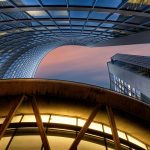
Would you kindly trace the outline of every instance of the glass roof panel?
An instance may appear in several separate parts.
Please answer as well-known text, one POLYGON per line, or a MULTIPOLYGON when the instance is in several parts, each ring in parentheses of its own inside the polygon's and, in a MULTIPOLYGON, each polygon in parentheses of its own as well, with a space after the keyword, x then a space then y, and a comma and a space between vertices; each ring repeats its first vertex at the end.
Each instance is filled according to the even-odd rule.
POLYGON ((50 15, 51 13, 52 18, 68 18, 68 11, 64 10, 60 10, 56 11, 49 11, 50 15))
POLYGON ((105 12, 93 12, 89 15, 89 19, 98 19, 103 20, 111 13, 105 12))
POLYGON ((44 25, 54 25, 56 24, 52 21, 40 21, 40 23, 42 23, 44 25))
POLYGON ((44 11, 26 11, 28 14, 35 18, 49 18, 49 15, 44 11))
POLYGON ((91 0, 69 0, 69 5, 80 6, 92 6, 93 5, 93 1, 91 0))
POLYGON ((95 7, 105 7, 116 8, 121 4, 123 0, 97 0, 95 7))
POLYGON ((56 24, 61 25, 68 25, 69 23, 69 21, 56 21, 55 20, 56 24))
POLYGON ((106 31, 106 29, 101 28, 97 28, 96 31, 106 31))
POLYGON ((66 2, 66 0, 42 0, 43 5, 67 5, 66 2))
POLYGON ((13 1, 16 5, 21 6, 23 5, 28 6, 39 5, 39 2, 36 0, 13 0, 13 1))
POLYGON ((115 13, 111 15, 108 19, 109 20, 115 21, 119 18, 120 14, 119 13, 115 13))
POLYGON ((87 18, 89 12, 87 11, 70 11, 70 17, 73 18, 87 18))
POLYGON ((9 20, 13 20, 13 19, 1 13, 0 14, 0 21, 9 20))
POLYGON ((18 19, 29 19, 30 17, 23 12, 17 11, 19 12, 10 12, 4 13, 7 15, 11 17, 11 18, 18 19))
POLYGON ((109 28, 114 26, 114 24, 110 23, 103 23, 102 22, 101 27, 108 27, 109 28))
POLYGON ((71 24, 74 25, 84 25, 86 23, 83 21, 71 21, 71 24))
POLYGON ((10 3, 6 0, 0 0, 0 7, 5 7, 12 6, 11 3, 10 3))
POLYGON ((97 22, 91 22, 89 21, 85 24, 88 26, 98 26, 100 24, 97 22))
POLYGON ((137 24, 146 23, 144 22, 150 21, 150 18, 146 17, 148 18, 144 17, 137 16, 139 17, 134 17, 128 21, 126 22, 137 24))
POLYGON ((31 22, 32 26, 36 26, 41 25, 37 22, 31 22))

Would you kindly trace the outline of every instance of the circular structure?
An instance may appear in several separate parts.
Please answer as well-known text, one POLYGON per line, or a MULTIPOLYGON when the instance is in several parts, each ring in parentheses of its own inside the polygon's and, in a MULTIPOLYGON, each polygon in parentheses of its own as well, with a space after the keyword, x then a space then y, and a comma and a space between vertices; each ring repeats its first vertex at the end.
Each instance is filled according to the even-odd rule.
POLYGON ((52 80, 30 79, 16 79, 12 80, 1 80, 0 83, 0 107, 1 105, 0 114, 0 145, 1 149, 11 149, 15 150, 22 149, 26 149, 30 150, 35 149, 60 149, 65 150, 69 149, 72 150, 76 149, 80 150, 117 149, 130 150, 128 149, 146 150, 150 149, 150 141, 149 143, 150 135, 150 106, 137 100, 111 91, 106 89, 89 85, 64 81, 52 80))
POLYGON ((149 38, 150 30, 149 0, 145 1, 133 0, 66 0, 0 0, 0 78, 28 78, 33 77, 36 69, 41 60, 48 52, 57 47, 64 45, 73 45, 96 46, 102 46, 112 41, 112 43, 117 45, 124 44, 146 43, 150 42, 149 38), (143 37, 138 39, 137 37, 143 37))

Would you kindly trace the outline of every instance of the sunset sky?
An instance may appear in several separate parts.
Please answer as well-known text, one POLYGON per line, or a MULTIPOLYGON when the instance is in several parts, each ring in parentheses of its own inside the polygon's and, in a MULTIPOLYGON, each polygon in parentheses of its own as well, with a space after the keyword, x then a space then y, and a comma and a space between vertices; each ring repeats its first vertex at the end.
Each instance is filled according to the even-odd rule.
POLYGON ((109 79, 107 67, 107 63, 110 59, 111 56, 117 53, 131 54, 138 55, 150 56, 150 44, 140 44, 136 45, 117 46, 103 47, 93 48, 78 46, 63 46, 55 49, 49 52, 44 58, 40 64, 37 70, 35 77, 38 78, 56 79, 73 81, 86 83, 104 87, 109 88, 109 79))

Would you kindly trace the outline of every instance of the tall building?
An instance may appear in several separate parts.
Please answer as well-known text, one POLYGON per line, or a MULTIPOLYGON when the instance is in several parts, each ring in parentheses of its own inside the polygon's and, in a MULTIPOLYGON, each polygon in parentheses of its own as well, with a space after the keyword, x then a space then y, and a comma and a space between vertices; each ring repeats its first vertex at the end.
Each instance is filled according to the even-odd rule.
POLYGON ((121 54, 117 54, 111 57, 111 61, 107 63, 108 65, 109 74, 110 78, 110 88, 116 91, 136 98, 145 102, 150 103, 150 91, 149 93, 150 85, 150 56, 141 56, 133 55, 121 54))
POLYGON ((134 99, 103 88, 89 85, 71 82, 54 80, 24 79, 12 79, 10 80, 0 80, 0 150, 4 150, 8 149, 13 150, 51 150, 125 150, 149 150, 150 148, 150 106, 134 99))
POLYGON ((50 51, 62 45, 78 45, 94 47, 129 44, 150 43, 150 25, 149 4, 149 0, 144 1, 140 0, 0 0, 0 78, 29 78, 34 76, 37 67, 44 56, 50 51), (136 38, 141 37, 143 38, 136 38))

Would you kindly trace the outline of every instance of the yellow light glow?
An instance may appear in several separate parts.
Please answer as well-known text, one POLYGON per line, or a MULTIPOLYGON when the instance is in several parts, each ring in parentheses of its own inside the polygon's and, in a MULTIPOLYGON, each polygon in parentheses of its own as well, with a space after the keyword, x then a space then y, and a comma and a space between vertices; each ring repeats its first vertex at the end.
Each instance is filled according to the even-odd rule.
POLYGON ((91 129, 103 132, 102 124, 98 123, 95 123, 93 121, 89 127, 91 129))
POLYGON ((33 115, 25 115, 22 120, 21 122, 36 122, 35 116, 33 115))
POLYGON ((15 123, 20 122, 22 115, 17 115, 19 116, 14 116, 11 122, 11 123, 15 123))
POLYGON ((65 124, 72 125, 76 125, 76 118, 73 118, 64 116, 52 115, 51 118, 50 123, 54 123, 65 124))
MULTIPOLYGON (((91 129, 103 132, 102 125, 103 124, 92 122, 89 127, 89 129, 91 129)), ((86 121, 87 120, 82 119, 78 119, 78 126, 83 127, 86 121)))
POLYGON ((50 115, 41 115, 42 122, 48 122, 49 120, 50 115))
POLYGON ((127 140, 125 133, 120 131, 116 131, 118 132, 118 136, 123 139, 127 140))
POLYGON ((30 15, 35 17, 40 16, 42 16, 46 14, 46 12, 44 11, 25 11, 30 15))
POLYGON ((8 33, 6 32, 0 32, 0 36, 5 35, 8 33))
POLYGON ((104 125, 104 132, 110 134, 112 134, 111 128, 107 126, 104 125))
MULTIPOLYGON (((25 115, 22 120, 22 122, 36 122, 35 116, 33 115, 25 115)), ((48 122, 49 118, 49 115, 41 115, 42 122, 48 122)))
POLYGON ((149 5, 150 4, 150 0, 128 0, 128 3, 136 4, 140 4, 149 5))
POLYGON ((2 124, 5 118, 0 118, 0 124, 2 124))
POLYGON ((146 145, 140 141, 129 135, 127 135, 129 141, 145 149, 147 149, 146 145))

